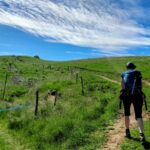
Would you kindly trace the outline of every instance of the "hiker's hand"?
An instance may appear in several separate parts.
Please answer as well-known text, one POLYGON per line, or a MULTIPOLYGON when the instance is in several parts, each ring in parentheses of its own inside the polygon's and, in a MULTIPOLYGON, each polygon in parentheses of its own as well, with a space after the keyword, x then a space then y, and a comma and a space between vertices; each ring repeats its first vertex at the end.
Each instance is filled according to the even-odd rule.
POLYGON ((125 95, 125 90, 123 89, 121 90, 120 91, 119 99, 122 100, 124 99, 125 95))

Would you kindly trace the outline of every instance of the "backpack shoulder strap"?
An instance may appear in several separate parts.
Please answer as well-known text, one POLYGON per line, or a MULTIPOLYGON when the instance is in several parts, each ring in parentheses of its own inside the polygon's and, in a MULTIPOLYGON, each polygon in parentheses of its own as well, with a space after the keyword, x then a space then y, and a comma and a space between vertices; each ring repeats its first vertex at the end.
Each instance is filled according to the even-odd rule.
POLYGON ((137 88, 140 90, 142 90, 142 76, 141 72, 136 70, 135 72, 136 84, 137 88))
POLYGON ((132 92, 130 93, 134 94, 136 84, 137 80, 137 75, 135 70, 135 74, 133 83, 132 88, 132 92))
POLYGON ((136 70, 135 72, 136 76, 136 78, 140 78, 141 80, 142 76, 141 72, 136 70))

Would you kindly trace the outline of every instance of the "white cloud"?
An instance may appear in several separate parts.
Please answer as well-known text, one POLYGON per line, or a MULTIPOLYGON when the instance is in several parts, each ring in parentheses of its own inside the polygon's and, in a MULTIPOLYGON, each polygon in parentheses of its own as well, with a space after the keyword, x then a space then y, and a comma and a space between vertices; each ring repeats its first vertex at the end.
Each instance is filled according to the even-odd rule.
POLYGON ((34 35, 43 37, 46 41, 53 42, 65 43, 82 46, 94 48, 98 49, 103 52, 107 53, 112 52, 117 55, 117 51, 123 52, 125 49, 129 49, 134 47, 143 46, 150 46, 150 27, 145 28, 140 21, 141 19, 146 20, 150 20, 150 17, 145 15, 146 11, 148 14, 149 10, 148 9, 144 9, 140 6, 141 0, 118 0, 117 2, 112 0, 97 0, 93 1, 89 0, 78 0, 74 1, 68 0, 35 0, 37 1, 29 0, 3 0, 3 2, 0 1, 0 24, 3 24, 12 26, 34 34, 34 35))
POLYGON ((14 52, 10 53, 12 52, 3 51, 1 53, 0 51, 0 56, 5 56, 9 55, 7 56, 14 55, 19 55, 22 56, 27 54, 19 53, 12 53, 14 52))
POLYGON ((69 54, 78 55, 85 56, 89 56, 87 57, 92 56, 100 56, 105 54, 102 54, 98 51, 87 52, 85 51, 86 52, 74 51, 67 51, 64 53, 69 54))

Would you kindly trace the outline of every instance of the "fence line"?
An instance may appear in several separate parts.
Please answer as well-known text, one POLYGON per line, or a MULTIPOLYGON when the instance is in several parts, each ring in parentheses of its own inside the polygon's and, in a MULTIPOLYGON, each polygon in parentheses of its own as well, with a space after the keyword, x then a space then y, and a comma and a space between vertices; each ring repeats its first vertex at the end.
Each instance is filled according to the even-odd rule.
POLYGON ((30 108, 34 105, 17 105, 15 106, 3 109, 0 109, 0 113, 3 112, 5 112, 19 109, 28 108, 30 108))

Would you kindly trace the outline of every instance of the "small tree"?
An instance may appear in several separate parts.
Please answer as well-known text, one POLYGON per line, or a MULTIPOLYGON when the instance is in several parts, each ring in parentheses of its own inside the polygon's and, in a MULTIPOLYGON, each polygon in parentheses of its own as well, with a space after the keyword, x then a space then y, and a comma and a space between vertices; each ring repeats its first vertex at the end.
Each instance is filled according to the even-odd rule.
POLYGON ((41 58, 37 55, 35 56, 34 57, 34 58, 39 59, 41 58))

